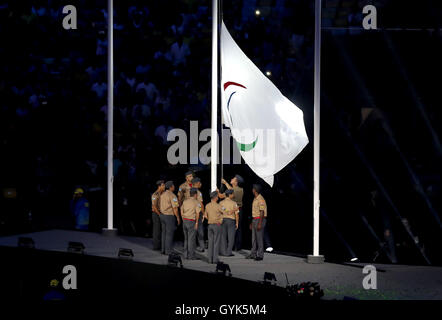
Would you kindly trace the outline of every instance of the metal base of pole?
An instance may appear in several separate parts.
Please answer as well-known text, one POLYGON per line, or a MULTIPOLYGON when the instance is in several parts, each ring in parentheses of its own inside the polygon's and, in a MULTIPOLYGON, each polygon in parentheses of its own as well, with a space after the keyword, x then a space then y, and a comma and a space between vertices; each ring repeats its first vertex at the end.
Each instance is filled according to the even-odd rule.
POLYGON ((307 263, 316 264, 320 264, 324 263, 325 259, 323 255, 313 256, 315 255, 308 255, 307 258, 307 263))
POLYGON ((117 229, 113 229, 103 228, 102 230, 102 234, 103 236, 107 236, 114 237, 118 235, 118 231, 117 229))

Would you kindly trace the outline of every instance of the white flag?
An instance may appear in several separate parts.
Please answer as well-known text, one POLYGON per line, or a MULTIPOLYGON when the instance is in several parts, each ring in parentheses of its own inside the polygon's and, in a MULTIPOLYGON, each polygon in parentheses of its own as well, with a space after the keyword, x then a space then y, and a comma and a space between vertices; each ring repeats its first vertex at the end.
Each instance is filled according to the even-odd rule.
POLYGON ((303 112, 280 92, 276 87, 253 63, 243 52, 232 38, 224 24, 222 22, 221 39, 221 91, 223 123, 230 128, 234 139, 244 160, 254 172, 271 186, 273 185, 273 176, 293 160, 309 142, 306 133, 303 118, 303 112))

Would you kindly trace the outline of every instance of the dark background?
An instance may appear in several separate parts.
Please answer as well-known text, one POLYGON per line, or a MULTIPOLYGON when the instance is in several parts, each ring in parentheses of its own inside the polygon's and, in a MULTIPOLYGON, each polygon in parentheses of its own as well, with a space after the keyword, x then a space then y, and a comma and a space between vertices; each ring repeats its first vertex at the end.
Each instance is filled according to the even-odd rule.
MULTIPOLYGON (((394 248, 399 264, 441 264, 441 192, 440 97, 442 8, 440 1, 390 1, 324 0, 322 18, 321 151, 321 253, 331 260, 346 261, 355 256, 364 261, 391 262, 379 247, 385 242, 390 252, 394 248), (361 30, 364 4, 375 4, 378 15, 378 30, 361 30), (384 238, 385 230, 390 230, 390 238, 384 238)), ((106 1, 58 1, 0 1, 0 73, 0 189, 0 235, 56 228, 72 228, 68 204, 75 187, 82 185, 90 202, 92 231, 99 231, 106 222, 106 90, 93 91, 106 83, 106 1), (62 7, 68 4, 77 6, 78 30, 62 29, 62 7), (16 198, 7 198, 6 190, 15 190, 16 198)), ((168 145, 158 132, 172 128, 188 128, 190 120, 198 120, 200 130, 210 127, 211 17, 210 2, 197 0, 131 1, 114 0, 115 102, 115 225, 123 235, 149 236, 150 193, 154 191, 156 179, 163 178, 182 184, 188 165, 168 165, 166 155, 168 145), (171 46, 181 39, 188 45, 190 54, 181 60, 169 56, 171 46), (144 82, 154 84, 146 91, 137 87, 144 82)), ((294 161, 276 175, 273 189, 265 188, 264 194, 269 206, 269 233, 275 250, 299 254, 312 253, 313 175, 313 73, 314 0, 278 0, 234 1, 223 0, 224 21, 235 40, 251 60, 263 71, 272 71, 271 80, 287 97, 303 110, 310 143, 294 161), (262 12, 258 18, 255 14, 257 7, 262 12)), ((250 215, 252 183, 261 182, 245 164, 224 166, 226 180, 239 172, 245 179, 245 214, 250 215)), ((193 167, 202 179, 205 202, 209 201, 210 172, 208 167, 200 165, 193 167)), ((246 227, 244 237, 247 246, 250 238, 246 227)))

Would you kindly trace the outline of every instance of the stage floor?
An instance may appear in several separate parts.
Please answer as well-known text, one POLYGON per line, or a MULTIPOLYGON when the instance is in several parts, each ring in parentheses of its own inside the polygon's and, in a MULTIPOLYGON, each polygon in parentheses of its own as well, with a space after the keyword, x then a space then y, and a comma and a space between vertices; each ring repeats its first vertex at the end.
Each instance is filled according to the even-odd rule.
MULTIPOLYGON (((245 250, 240 253, 235 252, 233 257, 221 257, 222 261, 230 265, 233 277, 253 281, 261 281, 265 272, 270 272, 276 275, 278 285, 283 287, 287 285, 286 275, 290 284, 309 281, 318 282, 324 290, 324 299, 342 299, 346 297, 361 299, 374 299, 378 300, 393 299, 442 299, 442 267, 391 265, 372 264, 377 268, 377 290, 364 290, 362 283, 365 276, 362 271, 365 264, 361 263, 341 264, 328 263, 318 264, 309 264, 301 258, 270 253, 266 253, 263 261, 257 261, 245 259, 249 251, 245 250)), ((89 255, 118 259, 118 248, 128 248, 133 250, 134 256, 134 261, 163 265, 167 264, 167 257, 152 249, 152 243, 151 239, 124 236, 108 237, 96 233, 62 230, 45 231, 4 237, 0 237, 0 246, 16 247, 19 237, 30 237, 34 240, 36 249, 51 251, 67 252, 68 241, 82 242, 86 248, 84 254, 89 255)), ((215 272, 215 265, 206 263, 204 253, 199 253, 200 260, 183 260, 184 268, 205 272, 215 272)), ((182 250, 182 243, 175 243, 175 250, 179 252, 182 250)))

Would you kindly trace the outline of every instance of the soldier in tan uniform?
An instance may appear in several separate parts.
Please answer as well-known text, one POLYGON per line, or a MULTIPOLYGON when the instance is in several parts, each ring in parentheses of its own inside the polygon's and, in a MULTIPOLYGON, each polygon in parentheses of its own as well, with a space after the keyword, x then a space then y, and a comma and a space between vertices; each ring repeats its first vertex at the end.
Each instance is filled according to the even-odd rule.
POLYGON ((196 259, 195 254, 195 242, 196 232, 198 228, 200 212, 201 212, 201 203, 197 200, 198 192, 197 188, 190 188, 190 198, 186 199, 181 206, 181 216, 183 220, 184 244, 184 258, 192 260, 196 259))
POLYGON ((157 189, 151 196, 152 208, 152 232, 153 246, 153 250, 161 250, 161 222, 160 215, 161 215, 159 202, 161 194, 165 191, 165 184, 163 180, 156 181, 157 189))
POLYGON ((193 173, 192 171, 188 171, 187 173, 186 171, 185 177, 186 181, 179 186, 178 193, 178 197, 179 205, 181 206, 184 200, 188 199, 190 196, 190 190, 192 187, 192 179, 194 178, 193 173))
POLYGON ((254 199, 252 205, 252 222, 250 226, 252 233, 252 249, 250 255, 245 258, 251 259, 255 259, 257 261, 263 260, 264 252, 264 246, 263 239, 264 229, 266 224, 267 212, 267 207, 266 202, 264 198, 261 194, 262 189, 260 185, 254 183, 252 191, 254 195, 254 199))
POLYGON ((208 220, 208 257, 209 263, 215 264, 219 261, 218 257, 220 248, 221 230, 222 232, 221 227, 223 219, 223 214, 221 205, 217 203, 218 199, 218 192, 215 191, 210 194, 211 202, 206 205, 204 217, 208 220))
POLYGON ((172 181, 167 181, 165 184, 166 191, 161 194, 160 199, 160 204, 162 235, 162 240, 161 253, 169 255, 173 247, 173 241, 174 233, 177 227, 177 225, 181 225, 180 217, 178 213, 178 206, 179 208, 178 200, 174 193, 175 188, 172 181))
POLYGON ((235 236, 234 251, 238 251, 242 249, 242 233, 243 209, 242 211, 243 205, 243 196, 244 192, 241 186, 244 182, 244 179, 240 175, 236 174, 231 180, 229 185, 226 180, 222 179, 221 181, 228 189, 232 189, 234 192, 234 196, 233 200, 237 203, 239 210, 239 220, 238 227, 236 231, 235 236))
POLYGON ((200 215, 198 223, 197 238, 198 245, 196 250, 200 252, 204 252, 205 245, 204 242, 204 228, 203 224, 204 218, 204 212, 205 210, 203 202, 203 197, 201 192, 200 189, 202 186, 201 179, 196 177, 192 179, 192 186, 198 190, 197 195, 197 200, 200 202, 201 206, 201 211, 203 214, 200 215))
POLYGON ((235 233, 238 227, 239 218, 238 214, 239 210, 238 205, 233 201, 234 193, 232 189, 229 189, 225 191, 226 199, 220 202, 221 208, 222 206, 223 216, 221 242, 220 253, 224 256, 233 256, 232 251, 234 245, 235 233))

